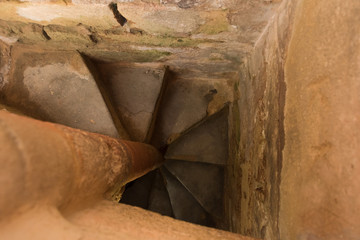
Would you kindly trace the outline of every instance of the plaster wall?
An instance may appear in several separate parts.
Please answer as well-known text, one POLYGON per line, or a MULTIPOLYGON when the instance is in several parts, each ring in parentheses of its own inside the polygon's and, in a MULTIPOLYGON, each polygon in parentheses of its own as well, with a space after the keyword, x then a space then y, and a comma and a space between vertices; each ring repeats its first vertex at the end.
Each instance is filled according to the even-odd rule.
POLYGON ((358 239, 360 235, 359 214, 360 199, 358 195, 360 188, 359 179, 360 131, 359 120, 360 32, 358 31, 360 22, 360 1, 322 0, 300 0, 298 1, 284 1, 240 67, 239 80, 235 85, 238 101, 234 102, 231 114, 232 129, 230 148, 232 152, 227 176, 228 186, 226 206, 231 230, 246 235, 270 239, 358 239))
POLYGON ((360 154, 360 33, 360 2, 356 0, 343 1, 339 0, 302 0, 297 10, 285 68, 285 79, 287 88, 285 106, 285 144, 283 154, 283 165, 281 177, 280 200, 280 227, 281 239, 349 239, 360 239, 360 200, 359 196, 360 188, 359 174, 360 170, 359 158, 360 154))

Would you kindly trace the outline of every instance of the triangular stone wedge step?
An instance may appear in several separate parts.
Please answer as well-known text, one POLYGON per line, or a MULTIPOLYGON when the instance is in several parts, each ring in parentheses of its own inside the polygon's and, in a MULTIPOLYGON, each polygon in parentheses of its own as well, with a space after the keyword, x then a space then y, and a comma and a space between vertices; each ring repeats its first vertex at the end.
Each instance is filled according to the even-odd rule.
POLYGON ((204 163, 183 161, 179 160, 167 160, 164 165, 166 169, 170 171, 185 187, 194 197, 201 205, 206 211, 212 215, 217 218, 221 218, 223 214, 223 199, 224 191, 223 187, 224 181, 224 170, 223 166, 216 165, 204 163))
POLYGON ((222 110, 206 119, 193 128, 186 132, 168 147, 165 158, 170 159, 180 159, 189 161, 193 161, 224 165, 226 164, 228 156, 228 108, 226 107, 222 109, 222 110))
POLYGON ((152 186, 155 178, 156 172, 157 171, 152 171, 147 174, 127 184, 126 188, 124 192, 120 201, 120 203, 123 203, 143 208, 143 209, 147 209, 149 205, 149 199, 151 191, 152 186))
POLYGON ((119 137, 117 129, 101 93, 98 88, 95 77, 89 69, 81 55, 75 51, 40 51, 36 49, 13 47, 12 52, 15 57, 11 67, 11 74, 9 83, 3 89, 1 94, 5 104, 15 107, 27 115, 41 120, 53 122, 88 131, 103 134, 114 137, 119 137))
POLYGON ((166 181, 166 187, 168 191, 170 198, 171 204, 173 207, 173 211, 175 218, 181 220, 186 221, 197 224, 211 227, 215 226, 214 222, 211 217, 202 207, 186 188, 178 181, 176 177, 171 174, 168 170, 162 167, 161 170, 166 181))
POLYGON ((217 93, 214 83, 210 81, 195 81, 192 79, 179 79, 175 76, 172 76, 167 85, 156 125, 156 133, 152 140, 152 144, 158 148, 171 143, 181 135, 185 131, 192 126, 206 117, 209 104, 217 93))
POLYGON ((149 142, 151 138, 153 127, 155 123, 156 116, 163 91, 165 88, 167 73, 167 68, 163 66, 133 65, 128 65, 121 63, 112 63, 94 62, 100 74, 100 78, 110 97, 112 102, 119 115, 120 120, 129 134, 131 139, 135 141, 145 142, 149 142))
POLYGON ((156 175, 154 180, 149 198, 149 202, 148 209, 149 210, 160 213, 160 214, 172 217, 174 216, 171 203, 170 200, 169 195, 166 188, 166 182, 159 169, 157 170, 156 171, 156 175))

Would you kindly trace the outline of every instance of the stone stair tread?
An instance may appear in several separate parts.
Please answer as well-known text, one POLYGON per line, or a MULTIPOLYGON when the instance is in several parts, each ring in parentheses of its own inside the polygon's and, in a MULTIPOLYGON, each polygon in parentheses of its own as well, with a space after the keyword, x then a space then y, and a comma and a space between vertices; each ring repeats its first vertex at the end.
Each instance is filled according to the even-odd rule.
POLYGON ((21 49, 14 48, 13 53, 19 55, 13 64, 10 78, 12 79, 2 93, 6 104, 16 107, 25 114, 41 120, 53 122, 88 131, 103 134, 114 137, 119 137, 119 135, 110 113, 100 91, 97 86, 96 80, 88 68, 81 55, 75 51, 51 51, 41 52, 30 49, 21 49))
POLYGON ((153 115, 155 113, 160 94, 163 87, 165 73, 166 69, 164 67, 160 68, 156 68, 143 66, 133 66, 123 65, 119 63, 95 63, 100 74, 100 78, 108 92, 113 104, 118 113, 122 123, 129 134, 132 140, 136 141, 145 142, 153 123, 153 115))
POLYGON ((153 171, 145 175, 128 184, 125 191, 124 192, 120 201, 120 203, 123 203, 143 208, 143 209, 147 209, 149 201, 148 200, 150 196, 151 192, 152 185, 155 178, 156 173, 157 172, 153 171))
POLYGON ((223 200, 224 167, 222 166, 211 164, 197 162, 193 162, 178 160, 167 160, 164 165, 168 171, 170 171, 194 197, 208 213, 218 218, 222 216, 223 200))
POLYGON ((171 203, 173 207, 173 211, 175 218, 181 220, 186 221, 197 224, 213 227, 214 223, 211 217, 202 207, 185 187, 178 181, 176 177, 171 174, 166 168, 162 167, 161 170, 166 181, 166 185, 170 198, 171 203))
POLYGON ((167 87, 163 99, 156 126, 157 132, 153 139, 153 144, 158 147, 168 144, 178 137, 182 133, 192 126, 206 117, 209 102, 211 101, 214 93, 214 87, 211 82, 203 81, 193 81, 190 79, 177 79, 174 77, 167 83, 167 87))
POLYGON ((228 112, 226 107, 204 121, 199 125, 191 129, 186 133, 181 136, 174 142, 170 145, 166 153, 165 158, 172 159, 180 159, 190 161, 195 161, 216 164, 225 165, 228 157, 228 112))
POLYGON ((156 173, 151 192, 149 198, 149 202, 148 209, 152 211, 160 213, 160 214, 172 217, 174 216, 173 213, 172 207, 168 193, 165 185, 165 181, 160 170, 157 170, 156 173))

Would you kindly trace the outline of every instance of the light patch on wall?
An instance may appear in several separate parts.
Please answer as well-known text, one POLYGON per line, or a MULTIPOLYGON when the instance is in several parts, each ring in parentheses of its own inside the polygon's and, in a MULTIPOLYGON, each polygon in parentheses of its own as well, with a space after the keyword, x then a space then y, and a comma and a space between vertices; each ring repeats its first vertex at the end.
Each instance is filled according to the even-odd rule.
MULTIPOLYGON (((77 25, 79 22, 83 24, 98 27, 109 28, 118 25, 114 17, 112 12, 106 4, 90 4, 68 5, 46 4, 39 4, 33 3, 31 4, 22 4, 21 7, 16 7, 16 15, 31 21, 40 22, 49 22, 53 24, 68 25, 77 25)), ((24 21, 21 18, 20 21, 24 21)))
POLYGON ((13 37, 9 37, 1 36, 0 34, 0 40, 7 44, 12 44, 18 41, 18 38, 13 37))
POLYGON ((42 5, 44 6, 35 6, 21 7, 17 8, 17 14, 25 18, 30 19, 36 21, 50 21, 56 18, 62 17, 58 6, 42 5))

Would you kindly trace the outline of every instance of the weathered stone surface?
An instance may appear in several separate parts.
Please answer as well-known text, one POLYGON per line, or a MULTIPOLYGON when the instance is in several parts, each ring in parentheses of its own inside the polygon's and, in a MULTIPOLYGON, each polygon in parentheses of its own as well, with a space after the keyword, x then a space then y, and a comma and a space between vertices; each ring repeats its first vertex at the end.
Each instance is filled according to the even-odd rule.
POLYGON ((110 64, 97 64, 99 71, 101 80, 109 94, 123 124, 132 139, 140 142, 148 141, 151 136, 151 129, 156 117, 156 108, 159 101, 160 94, 163 87, 165 68, 139 67, 108 63, 110 64))
POLYGON ((243 33, 238 35, 238 41, 243 42, 251 42, 253 45, 258 40, 265 28, 278 6, 280 1, 276 0, 272 0, 252 1, 241 0, 237 2, 238 7, 234 6, 232 7, 228 16, 231 25, 235 27, 238 31, 243 33))
POLYGON ((237 232, 267 239, 279 239, 278 220, 280 193, 279 187, 282 162, 283 132, 283 117, 285 92, 283 58, 290 35, 282 32, 290 29, 297 1, 283 1, 278 13, 274 17, 257 41, 252 53, 246 59, 240 68, 239 80, 234 87, 240 99, 231 106, 230 117, 231 123, 229 145, 231 151, 229 156, 231 164, 227 166, 226 175, 225 203, 231 230, 237 232), (289 19, 282 27, 277 28, 279 16, 287 15, 289 19), (278 44, 280 40, 282 45, 278 44))
POLYGON ((285 77, 287 88, 285 110, 285 141, 281 187, 280 230, 282 239, 360 239, 360 163, 359 159, 360 153, 360 33, 360 2, 356 0, 351 0, 344 2, 340 0, 301 0, 297 10, 285 68, 285 77))
POLYGON ((165 155, 165 158, 170 159, 178 159, 196 162, 200 162, 224 165, 227 163, 228 153, 228 112, 226 108, 203 122, 196 127, 191 129, 186 133, 185 133, 177 140, 170 145, 165 155))
MULTIPOLYGON (((164 165, 184 186, 193 196, 201 205, 205 210, 213 216, 220 219, 223 214, 223 201, 224 175, 223 167, 211 164, 202 163, 177 160, 167 160, 164 165)), ((192 211, 189 208, 188 211, 192 211)))
POLYGON ((206 117, 207 113, 208 105, 216 94, 216 90, 212 84, 206 81, 195 81, 179 79, 172 79, 168 84, 160 109, 156 126, 156 131, 154 134, 154 144, 160 146, 171 143, 173 141, 183 132, 206 117))
POLYGON ((173 207, 173 211, 175 218, 181 220, 206 226, 213 226, 214 224, 212 221, 210 216, 203 208, 198 202, 184 186, 166 169, 162 167, 162 172, 166 182, 166 187, 170 197, 171 204, 173 207))
POLYGON ((92 43, 97 39, 92 39, 91 36, 91 32, 89 28, 90 27, 85 27, 84 25, 80 25, 76 27, 70 28, 65 26, 57 25, 48 25, 43 27, 43 34, 47 36, 45 37, 49 40, 58 41, 64 41, 75 42, 79 44, 88 44, 92 43))
POLYGON ((26 114, 44 120, 63 124, 72 127, 93 132, 105 134, 110 136, 117 137, 118 133, 113 121, 93 76, 90 72, 79 53, 73 52, 44 52, 33 50, 23 50, 18 48, 14 50, 15 59, 12 63, 11 70, 11 81, 7 84, 2 93, 7 104, 15 106, 26 114))
POLYGON ((9 44, 15 43, 16 39, 12 39, 7 37, 1 37, 0 35, 0 89, 6 84, 7 84, 9 80, 9 76, 11 61, 11 48, 9 44))

